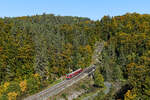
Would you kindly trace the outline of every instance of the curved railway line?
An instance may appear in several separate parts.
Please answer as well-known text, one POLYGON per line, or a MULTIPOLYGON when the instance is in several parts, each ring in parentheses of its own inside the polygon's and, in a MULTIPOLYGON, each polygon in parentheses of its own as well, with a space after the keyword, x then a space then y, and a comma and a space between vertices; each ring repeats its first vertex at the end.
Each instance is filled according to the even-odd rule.
MULTIPOLYGON (((40 92, 26 98, 23 100, 46 100, 50 97, 57 94, 73 84, 77 82, 88 75, 94 72, 96 68, 96 67, 95 65, 91 65, 90 67, 84 69, 81 73, 74 77, 69 80, 65 80, 57 84, 52 87, 46 89, 40 92)), ((98 46, 96 50, 96 53, 101 52, 103 47, 102 42, 101 45, 98 46)))

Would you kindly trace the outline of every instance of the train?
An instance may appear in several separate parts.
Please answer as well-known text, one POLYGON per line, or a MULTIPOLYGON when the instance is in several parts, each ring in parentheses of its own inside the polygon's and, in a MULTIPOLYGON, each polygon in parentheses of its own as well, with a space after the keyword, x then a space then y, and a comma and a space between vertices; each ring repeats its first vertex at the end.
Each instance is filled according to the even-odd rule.
POLYGON ((77 75, 83 71, 84 70, 80 68, 80 69, 77 70, 73 72, 66 75, 66 79, 68 80, 77 75))

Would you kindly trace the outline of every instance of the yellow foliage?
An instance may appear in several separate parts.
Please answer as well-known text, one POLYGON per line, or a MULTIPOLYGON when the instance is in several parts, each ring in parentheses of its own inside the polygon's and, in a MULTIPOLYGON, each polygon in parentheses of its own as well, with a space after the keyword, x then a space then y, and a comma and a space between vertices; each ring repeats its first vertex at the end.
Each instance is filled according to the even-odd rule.
POLYGON ((0 98, 3 92, 2 86, 0 86, 0 98))
POLYGON ((127 69, 129 73, 131 68, 136 66, 136 64, 135 63, 131 63, 127 65, 127 69))
POLYGON ((22 92, 24 92, 26 90, 27 86, 27 81, 25 80, 21 82, 20 82, 19 86, 20 86, 22 92))
POLYGON ((86 45, 85 48, 88 52, 88 53, 92 53, 92 50, 90 45, 86 45))
POLYGON ((150 54, 150 50, 149 49, 148 54, 150 54))
POLYGON ((8 99, 11 100, 16 100, 16 98, 18 94, 15 92, 12 92, 8 93, 8 99))
POLYGON ((84 46, 86 47, 80 46, 79 49, 81 53, 85 53, 83 52, 87 53, 86 52, 89 54, 93 53, 92 52, 91 46, 89 45, 84 46))
POLYGON ((134 94, 130 91, 132 90, 128 90, 125 95, 125 100, 133 100, 136 96, 136 94, 134 94))
POLYGON ((4 88, 4 90, 5 92, 10 84, 9 82, 5 82, 3 86, 4 88))
POLYGON ((86 24, 89 24, 91 22, 89 21, 85 21, 86 24))
POLYGON ((3 93, 4 92, 5 92, 10 84, 9 82, 5 82, 3 86, 0 86, 0 97, 3 93))
POLYGON ((120 33, 119 36, 121 37, 125 37, 129 34, 124 33, 120 33))
POLYGON ((4 88, 7 88, 8 87, 10 83, 9 82, 5 82, 4 84, 4 88))
POLYGON ((35 78, 39 77, 39 75, 40 74, 36 73, 34 75, 35 78))
POLYGON ((108 46, 108 42, 104 42, 104 46, 107 47, 108 46))

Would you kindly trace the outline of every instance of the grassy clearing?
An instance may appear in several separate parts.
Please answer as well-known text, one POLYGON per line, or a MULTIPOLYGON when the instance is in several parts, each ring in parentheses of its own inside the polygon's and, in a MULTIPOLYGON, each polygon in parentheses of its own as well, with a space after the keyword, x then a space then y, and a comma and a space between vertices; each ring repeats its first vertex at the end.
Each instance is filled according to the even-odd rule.
POLYGON ((95 88, 91 90, 90 90, 87 92, 83 94, 74 100, 82 100, 87 97, 90 97, 97 93, 99 93, 100 90, 101 92, 101 88, 95 88))
POLYGON ((62 79, 59 79, 55 81, 50 84, 47 88, 49 88, 63 81, 62 79))

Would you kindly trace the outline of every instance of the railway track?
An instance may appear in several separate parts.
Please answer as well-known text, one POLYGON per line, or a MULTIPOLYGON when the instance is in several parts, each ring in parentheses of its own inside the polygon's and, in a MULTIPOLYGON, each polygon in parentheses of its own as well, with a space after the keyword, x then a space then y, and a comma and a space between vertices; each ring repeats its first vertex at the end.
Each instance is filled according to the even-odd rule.
MULTIPOLYGON (((81 73, 69 80, 65 80, 55 85, 54 86, 44 90, 38 93, 28 97, 23 100, 46 100, 50 97, 57 94, 65 89, 78 81, 83 78, 92 73, 93 73, 96 68, 96 66, 95 65, 91 65, 91 66, 83 70, 81 73)), ((99 51, 98 49, 96 52, 100 51, 99 52, 103 51, 101 49, 104 47, 101 45, 99 46, 98 47, 99 51)))
POLYGON ((70 86, 81 79, 88 75, 89 70, 94 69, 94 66, 92 66, 86 69, 78 75, 69 80, 65 80, 55 85, 54 86, 40 92, 34 95, 28 97, 23 100, 45 100, 49 97, 55 95, 60 92, 66 88, 70 86))

